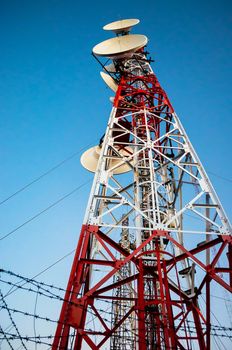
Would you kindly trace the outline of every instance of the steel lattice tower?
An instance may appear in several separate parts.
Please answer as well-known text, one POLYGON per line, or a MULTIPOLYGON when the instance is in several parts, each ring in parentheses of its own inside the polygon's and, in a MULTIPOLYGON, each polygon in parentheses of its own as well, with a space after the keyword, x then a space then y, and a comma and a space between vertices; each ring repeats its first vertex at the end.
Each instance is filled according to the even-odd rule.
MULTIPOLYGON (((123 317, 131 308, 133 304, 132 300, 134 293, 132 283, 122 284, 122 285, 119 284, 113 292, 114 298, 115 300, 112 301, 112 327, 116 326, 123 317)), ((110 347, 111 350, 130 350, 135 348, 135 337, 134 332, 130 332, 135 328, 135 319, 131 314, 127 319, 115 332, 114 336, 111 338, 110 347)), ((122 224, 124 227, 121 233, 121 238, 119 243, 122 248, 129 253, 131 248, 134 248, 129 232, 129 228, 124 228, 129 225, 129 220, 123 218, 122 224)), ((124 264, 120 270, 120 274, 114 275, 113 282, 116 283, 121 281, 130 277, 132 273, 130 261, 126 264, 124 264)), ((120 256, 123 261, 124 257, 122 254, 120 256)))
POLYGON ((104 79, 116 93, 105 134, 99 145, 84 154, 82 162, 89 170, 96 171, 84 219, 52 349, 56 350, 79 349, 143 350, 166 349, 211 349, 211 303, 210 292, 212 284, 231 292, 232 288, 232 250, 231 227, 217 195, 186 133, 165 92, 160 85, 150 65, 151 61, 144 47, 146 43, 145 37, 128 34, 136 20, 125 20, 112 23, 103 28, 115 30, 117 36, 98 45, 93 50, 94 56, 106 56, 112 60, 111 65, 101 63, 107 75, 102 74, 104 79), (201 293, 205 294, 206 305, 201 308, 198 300, 201 293))

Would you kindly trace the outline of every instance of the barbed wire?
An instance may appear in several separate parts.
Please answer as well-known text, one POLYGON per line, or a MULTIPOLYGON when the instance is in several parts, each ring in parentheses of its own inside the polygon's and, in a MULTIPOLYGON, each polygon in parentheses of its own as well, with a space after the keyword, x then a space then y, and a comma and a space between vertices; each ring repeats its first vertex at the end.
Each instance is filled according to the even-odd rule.
POLYGON ((0 273, 4 273, 18 278, 24 280, 29 283, 36 283, 38 285, 49 287, 49 288, 54 289, 65 292, 68 291, 68 290, 61 287, 58 287, 52 284, 48 284, 40 281, 35 280, 34 278, 30 278, 23 276, 19 274, 17 274, 11 271, 0 268, 0 273))
MULTIPOLYGON (((87 313, 92 314, 94 317, 93 323, 96 318, 98 322, 100 319, 95 313, 91 311, 89 307, 85 307, 77 301, 75 302, 68 300, 53 292, 55 290, 63 293, 67 291, 66 289, 32 279, 15 273, 11 271, 0 269, 0 273, 3 273, 12 277, 19 278, 32 285, 36 288, 20 286, 13 282, 4 279, 0 279, 0 282, 10 285, 19 289, 52 299, 61 301, 73 305, 77 308, 87 310, 87 313)), ((16 329, 16 334, 4 331, 1 326, 0 332, 3 335, 0 339, 2 341, 6 341, 12 350, 13 348, 10 341, 15 340, 20 340, 21 342, 34 342, 35 344, 42 345, 42 344, 50 346, 53 345, 46 341, 55 337, 50 335, 46 336, 37 335, 31 336, 22 336, 16 329)), ((5 301, 2 292, 0 296, 3 302, 2 309, 7 311, 12 323, 14 322, 11 314, 15 313, 20 314, 26 317, 33 317, 35 321, 36 319, 55 324, 60 324, 72 327, 72 324, 58 320, 55 320, 49 317, 34 313, 35 314, 23 310, 19 310, 15 308, 10 308, 5 301)), ((211 330, 210 334, 214 337, 225 338, 232 340, 232 336, 226 334, 226 331, 232 331, 231 327, 215 325, 211 325, 211 330)), ((101 307, 97 307, 98 311, 101 315, 101 319, 104 321, 112 324, 112 316, 115 314, 111 311, 108 311, 101 307), (108 314, 108 318, 102 316, 108 314)), ((188 326, 188 332, 190 336, 197 333, 194 321, 188 320, 188 322, 193 324, 188 326)), ((95 329, 87 328, 83 331, 87 333, 98 335, 104 335, 104 332, 96 331, 95 329)), ((96 297, 96 299, 101 303, 106 303, 112 306, 112 301, 111 301, 96 297)), ((206 327, 205 323, 201 323, 202 331, 206 331, 206 327)), ((178 331, 182 332, 187 329, 184 327, 178 327, 178 331)), ((129 332, 137 331, 139 330, 134 328, 132 329, 124 329, 129 332)), ((138 320, 138 315, 133 318, 131 314, 130 319, 138 320)), ((24 350, 26 348, 25 343, 23 343, 24 350)), ((81 294, 74 294, 77 297, 81 294)), ((150 325, 152 324, 145 322, 150 325)))
POLYGON ((6 341, 8 344, 11 350, 15 350, 14 349, 9 340, 6 334, 3 330, 1 326, 0 327, 0 333, 2 333, 4 337, 2 338, 0 338, 2 341, 5 340, 6 340, 6 341))
MULTIPOLYGON (((62 297, 61 296, 51 292, 47 289, 44 288, 38 285, 40 284, 44 286, 48 286, 49 288, 58 290, 64 292, 66 292, 67 290, 63 288, 37 281, 33 279, 30 279, 21 275, 16 274, 10 271, 0 269, 0 271, 25 280, 29 283, 36 283, 36 287, 40 290, 35 290, 30 287, 29 288, 21 286, 19 286, 13 282, 7 281, 0 279, 0 281, 9 285, 14 286, 19 289, 38 294, 38 295, 68 303, 69 304, 74 305, 74 306, 79 308, 83 308, 83 305, 77 302, 73 302, 62 297), (51 294, 52 295, 48 295, 41 291, 40 289, 41 289, 46 292, 51 294)), ((210 327, 221 330, 227 330, 231 332, 232 328, 223 326, 213 325, 210 327)), ((107 311, 101 308, 98 308, 99 312, 101 312, 109 315, 113 315, 112 311, 107 311)), ((112 302, 101 298, 95 298, 98 300, 105 303, 112 304, 112 302)), ((101 318, 105 321, 109 322, 109 320, 104 318, 101 318)), ((79 296, 81 294, 75 294, 75 296, 79 296)), ((191 322, 195 323, 194 322, 190 320, 187 322, 191 322)), ((92 315, 96 316, 93 312, 92 315)), ((91 313, 89 309, 88 312, 90 312, 91 313)), ((51 322, 55 322, 57 321, 53 321, 51 322)), ((70 292, 72 293, 72 291, 69 291, 70 292)), ((11 310, 14 311, 14 309, 11 310)))
MULTIPOLYGON (((24 311, 13 308, 6 307, 4 304, 2 307, 3 309, 7 309, 11 312, 14 313, 18 313, 24 315, 24 316, 33 317, 36 319, 38 319, 49 322, 54 323, 71 326, 73 325, 70 323, 52 319, 46 316, 42 316, 38 314, 33 314, 29 312, 24 311)), ((228 327, 221 326, 215 325, 211 325, 211 330, 214 331, 223 331, 227 330, 228 331, 232 331, 232 328, 228 327)), ((99 308, 98 311, 109 315, 113 315, 113 312, 110 312, 99 308)), ((78 305, 72 302, 69 303, 76 305, 78 308, 88 309, 83 307, 83 305, 78 305)), ((232 338, 232 336, 229 336, 225 334, 224 333, 223 337, 232 338)), ((111 320, 104 318, 102 318, 104 321, 111 322, 111 320)), ((195 330, 196 328, 192 326, 188 327, 195 330)), ((96 316, 95 314, 90 312, 90 310, 86 311, 96 316)), ((187 322, 193 323, 195 322, 190 320, 187 322)), ((94 331, 91 329, 85 329, 88 331, 94 331)), ((202 324, 203 328, 204 331, 205 324, 202 324)), ((132 317, 130 318, 135 320, 139 318, 132 318, 132 317)))
MULTIPOLYGON (((21 336, 21 338, 19 338, 16 334, 5 332, 3 334, 1 330, 0 329, 0 334, 2 333, 3 335, 2 339, 1 337, 0 340, 2 340, 7 339, 8 341, 11 340, 15 340, 22 339, 27 342, 32 342, 37 344, 44 345, 52 346, 52 343, 49 343, 42 340, 43 339, 53 339, 53 337, 51 336, 39 336, 35 337, 27 336, 21 336)), ((12 350, 15 350, 13 349, 15 348, 11 347, 12 350)))
MULTIPOLYGON (((18 278, 24 280, 28 283, 36 283, 36 285, 46 286, 52 289, 55 289, 59 291, 67 292, 72 292, 70 289, 70 291, 61 287, 56 286, 52 284, 48 284, 41 281, 38 281, 33 278, 29 278, 13 272, 9 270, 6 270, 2 268, 0 268, 0 273, 4 273, 18 278)), ((211 293, 211 297, 230 302, 232 302, 232 300, 227 299, 219 296, 213 295, 211 293)), ((112 302, 106 301, 104 301, 110 303, 112 302)), ((17 287, 17 283, 15 286, 17 287)), ((202 294, 204 294, 203 292, 202 294)), ((78 295, 77 293, 76 295, 78 295)), ((20 287, 19 288, 20 290, 20 287)))
MULTIPOLYGON (((73 250, 63 256, 50 265, 45 268, 41 271, 29 279, 34 279, 50 269, 57 264, 75 252, 76 249, 73 249, 73 250)), ((18 289, 16 287, 15 290, 12 286, 4 296, 5 298, 12 294, 13 293, 18 289)), ((21 283, 21 285, 24 285, 28 283, 27 281, 20 281, 22 282, 17 282, 17 285, 21 283)), ((25 277, 20 278, 22 279, 25 277)))
MULTIPOLYGON (((20 340, 18 339, 28 342, 32 342, 39 345, 43 345, 52 346, 52 343, 47 343, 49 342, 44 340, 52 340, 56 337, 52 335, 48 335, 28 336, 29 335, 23 336, 19 335, 8 332, 3 332, 1 328, 0 333, 4 335, 3 336, 0 340, 6 340, 9 344, 10 342, 11 345, 10 340, 20 340)), ((47 317, 43 317, 39 315, 35 315, 30 313, 19 310, 13 309, 8 309, 13 312, 20 313, 26 316, 29 316, 44 320, 48 322, 59 323, 67 325, 72 326, 71 324, 65 323, 58 321, 53 320, 47 317)), ((232 337, 225 334, 220 334, 218 331, 220 330, 213 330, 210 334, 214 337, 224 338, 228 338, 231 339, 232 337)), ((101 335, 106 335, 102 332, 96 331, 90 328, 87 329, 85 329, 86 334, 87 333, 101 335)), ((134 328, 131 329, 125 328, 126 333, 127 332, 132 332, 134 336, 139 337, 139 335, 135 332, 138 332, 138 329, 134 328)), ((193 334, 197 334, 196 328, 190 326, 188 332, 190 336, 193 334)), ((68 335, 69 338, 76 336, 74 335, 68 335)), ((178 330, 184 330, 184 327, 182 327, 178 330)), ((58 336, 58 338, 65 337, 61 335, 62 336, 58 336)), ((203 331, 207 330, 204 327, 203 331)), ((11 346, 11 350, 13 349, 12 344, 11 346)), ((153 327, 155 327, 154 324, 153 327)))
MULTIPOLYGON (((8 332, 4 332, 0 325, 0 334, 4 334, 3 335, 8 337, 8 340, 22 339, 28 341, 36 341, 36 340, 40 341, 43 339, 50 339, 68 337, 66 336, 61 335, 59 336, 52 335, 48 335, 28 336, 20 336, 20 337, 16 334, 15 334, 8 332)), ((215 332, 214 332, 210 334, 212 335, 226 338, 232 338, 232 336, 227 336, 224 334, 219 334, 215 332)), ((131 330, 135 331, 139 331, 138 330, 137 328, 133 328, 129 329, 130 328, 125 328, 125 332, 126 331, 130 332, 131 330)), ((195 334, 197 333, 194 327, 189 327, 193 330, 190 331, 190 333, 195 334)), ((94 332, 92 329, 87 329, 84 331, 89 332, 94 332)), ((75 334, 72 334, 68 336, 71 338, 75 337, 75 334)), ((0 340, 4 340, 6 338, 4 337, 0 338, 0 340)), ((139 336, 138 334, 134 333, 134 335, 139 336)), ((52 345, 50 344, 45 344, 48 345, 52 345)), ((95 332, 97 333, 99 334, 99 332, 95 332)))
POLYGON ((15 322, 14 321, 9 308, 5 300, 1 291, 0 289, 0 295, 2 299, 4 305, 1 307, 6 309, 12 324, 14 327, 19 338, 24 349, 27 350, 27 348, 24 343, 18 328, 15 322))

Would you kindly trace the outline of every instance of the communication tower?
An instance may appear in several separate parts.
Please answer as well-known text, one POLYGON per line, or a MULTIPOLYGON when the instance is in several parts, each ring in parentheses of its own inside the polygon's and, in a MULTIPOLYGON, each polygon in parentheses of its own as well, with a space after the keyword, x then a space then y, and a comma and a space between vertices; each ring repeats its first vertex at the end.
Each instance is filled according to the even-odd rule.
POLYGON ((144 35, 130 34, 131 28, 140 22, 136 19, 127 19, 108 24, 102 28, 117 35, 93 47, 93 54, 102 66, 101 77, 116 95, 111 100, 113 105, 105 133, 99 144, 85 152, 81 158, 82 165, 95 174, 83 223, 52 349, 57 350, 78 349, 144 350, 165 349, 211 349, 211 288, 214 286, 232 292, 232 250, 231 227, 217 195, 179 119, 151 67, 149 55, 145 48, 149 39, 144 35), (200 306, 199 297, 203 293, 205 297, 205 306, 200 306))

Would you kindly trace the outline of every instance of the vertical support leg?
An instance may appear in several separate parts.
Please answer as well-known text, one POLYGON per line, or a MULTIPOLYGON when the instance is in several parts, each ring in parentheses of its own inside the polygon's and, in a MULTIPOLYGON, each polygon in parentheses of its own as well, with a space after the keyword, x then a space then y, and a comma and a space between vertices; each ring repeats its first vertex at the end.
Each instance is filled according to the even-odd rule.
POLYGON ((206 283, 206 341, 207 349, 210 349, 211 343, 211 326, 210 309, 210 279, 208 276, 206 283))
POLYGON ((195 325, 196 329, 197 337, 199 348, 201 350, 207 350, 204 338, 204 336, 203 332, 200 318, 199 313, 199 309, 197 300, 195 297, 192 302, 192 311, 195 325))
MULTIPOLYGON (((89 273, 83 265, 81 259, 87 257, 90 246, 90 231, 84 224, 81 231, 79 240, 74 259, 65 295, 59 319, 58 327, 57 327, 52 348, 52 350, 56 350, 60 349, 65 350, 68 348, 68 344, 70 329, 72 326, 76 328, 83 324, 84 325, 85 316, 86 312, 86 308, 84 304, 79 307, 74 305, 78 297, 79 292, 84 282, 85 284, 85 291, 89 285, 88 281, 89 273)), ((77 347, 76 349, 81 349, 81 344, 79 344, 79 348, 77 347)))
POLYGON ((166 297, 166 306, 167 310, 169 327, 168 328, 168 332, 170 337, 171 345, 171 349, 177 349, 177 345, 176 338, 175 328, 173 316, 173 312, 171 302, 170 290, 169 288, 167 276, 166 263, 164 259, 163 261, 164 280, 165 291, 166 297))
POLYGON ((145 318, 145 309, 144 290, 144 274, 143 261, 141 258, 139 261, 139 273, 140 271, 138 278, 138 345, 139 343, 138 349, 141 350, 146 350, 146 337, 145 318))
POLYGON ((230 243, 229 243, 228 247, 228 251, 227 255, 229 264, 228 263, 230 271, 230 273, 229 271, 230 279, 230 285, 232 289, 232 242, 230 243))

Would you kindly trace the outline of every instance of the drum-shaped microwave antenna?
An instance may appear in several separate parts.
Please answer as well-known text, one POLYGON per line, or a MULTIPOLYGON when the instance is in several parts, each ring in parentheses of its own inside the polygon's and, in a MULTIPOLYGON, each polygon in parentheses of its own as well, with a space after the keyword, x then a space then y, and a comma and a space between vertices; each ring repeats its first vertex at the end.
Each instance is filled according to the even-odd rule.
POLYGON ((116 72, 116 68, 114 64, 115 63, 112 63, 106 66, 104 66, 104 70, 107 72, 114 73, 116 72))
POLYGON ((104 26, 103 29, 108 31, 112 31, 118 34, 119 33, 125 32, 129 32, 133 26, 137 25, 140 22, 139 19, 127 19, 123 20, 115 21, 104 26))
POLYGON ((143 47, 147 44, 148 40, 146 36, 137 34, 129 34, 131 35, 126 35, 109 39, 102 42, 94 46, 93 51, 94 54, 99 56, 103 56, 116 59, 121 57, 125 57, 129 55, 143 47))
POLYGON ((100 74, 102 78, 108 87, 115 92, 117 91, 118 87, 117 83, 116 83, 112 77, 104 72, 100 72, 100 74))
MULTIPOLYGON (((80 160, 81 163, 84 168, 91 172, 95 172, 97 168, 98 162, 100 156, 101 148, 98 146, 94 146, 83 153, 80 160)), ((132 169, 131 168, 128 164, 124 163, 119 166, 113 170, 113 174, 120 174, 128 172, 132 169)), ((131 155, 132 151, 131 147, 125 147, 125 149, 119 151, 120 155, 124 157, 127 157, 131 155)), ((107 169, 108 168, 109 169, 117 165, 123 161, 120 159, 111 159, 113 160, 109 160, 107 169)))

